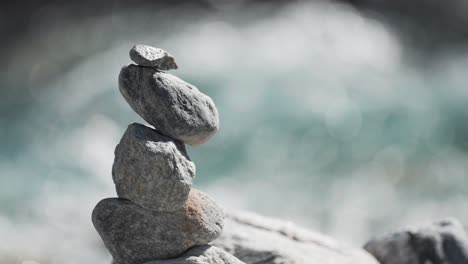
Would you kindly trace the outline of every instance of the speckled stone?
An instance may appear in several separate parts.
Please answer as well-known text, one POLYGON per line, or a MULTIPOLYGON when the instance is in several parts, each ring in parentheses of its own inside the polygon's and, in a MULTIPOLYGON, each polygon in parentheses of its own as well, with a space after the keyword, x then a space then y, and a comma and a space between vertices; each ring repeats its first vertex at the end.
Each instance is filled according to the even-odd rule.
POLYGON ((140 45, 136 45, 130 50, 129 55, 132 61, 139 65, 143 66, 150 67, 161 70, 165 70, 178 69, 178 65, 177 65, 173 56, 166 51, 162 49, 150 46, 144 45, 138 44, 140 45))
POLYGON ((196 169, 194 164, 190 159, 182 142, 170 138, 161 134, 149 127, 136 123, 132 123, 128 128, 120 142, 115 149, 115 158, 112 171, 113 178, 118 196, 132 201, 137 204, 149 209, 161 211, 173 211, 181 208, 186 201, 190 191, 195 174, 196 169))
POLYGON ((105 199, 98 203, 92 214, 92 220, 95 227, 116 263, 125 264, 140 264, 150 261, 161 259, 174 258, 180 255, 191 247, 205 245, 216 239, 222 233, 224 213, 222 209, 206 194, 193 188, 186 203, 182 209, 171 212, 160 212, 146 209, 128 200, 113 198, 105 199))
POLYGON ((122 68, 119 77, 119 89, 123 96, 136 113, 137 113, 157 130, 163 134, 179 140, 191 145, 199 145, 204 143, 210 139, 219 129, 219 118, 217 109, 211 98, 201 92, 194 86, 187 83, 175 76, 146 67, 142 67, 135 65, 130 65, 122 68))

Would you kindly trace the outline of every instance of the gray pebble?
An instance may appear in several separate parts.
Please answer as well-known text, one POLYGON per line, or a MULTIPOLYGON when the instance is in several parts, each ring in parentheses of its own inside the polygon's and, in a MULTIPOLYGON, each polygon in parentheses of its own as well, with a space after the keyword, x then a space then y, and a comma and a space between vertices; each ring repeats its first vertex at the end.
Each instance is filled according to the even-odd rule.
POLYGON ((116 198, 104 199, 97 204, 92 214, 92 220, 95 227, 116 263, 125 264, 140 264, 150 261, 177 257, 190 248, 207 244, 216 239, 222 233, 224 214, 222 210, 209 196, 193 188, 186 203, 182 209, 172 212, 159 212, 146 209, 128 200, 116 198))
POLYGON ((210 139, 217 131, 219 127, 219 118, 217 109, 211 98, 201 92, 194 86, 187 83, 175 76, 150 68, 133 65, 122 67, 119 77, 119 89, 123 96, 136 113, 137 113, 150 124, 163 134, 182 141, 191 145, 199 145, 204 143, 210 139))
POLYGON ((403 229, 371 240, 363 247, 378 259, 381 264, 420 264, 424 263, 441 264, 464 264, 468 263, 468 238, 463 227, 460 222, 454 219, 449 219, 438 221, 429 225, 423 225, 419 227, 403 229))
POLYGON ((163 135, 148 127, 141 124, 133 123, 128 128, 120 142, 115 149, 115 158, 112 171, 113 178, 118 196, 122 198, 128 199, 141 206, 151 209, 161 211, 171 211, 180 209, 187 200, 195 173, 195 166, 186 152, 185 146, 182 142, 175 140, 163 135))
POLYGON ((145 45, 136 45, 130 50, 129 55, 132 61, 139 65, 148 67, 152 67, 161 70, 165 70, 178 69, 178 67, 173 56, 166 51, 162 49, 149 46, 145 45))
POLYGON ((151 261, 144 264, 246 264, 220 248, 209 245, 204 246, 195 247, 191 249, 179 257, 174 259, 161 260, 151 261))

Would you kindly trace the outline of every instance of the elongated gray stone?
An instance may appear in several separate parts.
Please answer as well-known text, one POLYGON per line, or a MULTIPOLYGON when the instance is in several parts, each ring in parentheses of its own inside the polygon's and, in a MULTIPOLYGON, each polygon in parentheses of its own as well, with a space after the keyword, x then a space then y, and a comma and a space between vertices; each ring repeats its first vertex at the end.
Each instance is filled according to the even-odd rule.
POLYGON ((223 233, 213 244, 218 247, 222 248, 247 264, 358 264, 379 264, 372 255, 360 248, 347 245, 325 235, 298 227, 290 222, 281 220, 264 217, 253 213, 239 212, 228 212, 223 233))
POLYGON ((123 96, 136 113, 137 113, 150 124, 163 134, 192 145, 199 145, 204 143, 212 137, 217 131, 219 127, 219 119, 217 109, 211 98, 202 93, 195 87, 172 75, 150 68, 133 65, 122 67, 119 77, 119 89, 123 96))
POLYGON ((379 237, 373 239, 365 245, 365 249, 375 256, 381 264, 420 264, 424 263, 439 264, 464 264, 468 263, 468 238, 463 227, 459 221, 454 219, 445 219, 428 225, 424 225, 404 229, 379 237))
POLYGON ((128 128, 120 142, 115 149, 115 158, 112 171, 113 178, 118 196, 132 201, 137 204, 150 209, 161 211, 173 211, 181 208, 186 201, 189 194, 193 179, 195 176, 195 166, 186 152, 185 146, 182 142, 175 140, 163 135, 148 127, 137 123, 132 123, 128 128))
POLYGON ((174 212, 159 212, 146 209, 125 199, 111 198, 105 199, 98 203, 92 214, 92 220, 95 227, 116 263, 125 264, 141 264, 146 262, 160 259, 175 258, 190 248, 207 244, 217 238, 222 232, 224 215, 222 210, 209 196, 193 188, 186 203, 182 209, 174 212))
POLYGON ((129 53, 130 58, 137 64, 142 66, 151 67, 161 70, 166 70, 177 69, 178 67, 173 56, 166 51, 162 49, 140 44, 134 46, 129 53))
POLYGON ((220 248, 208 245, 204 246, 195 247, 191 249, 179 257, 174 259, 161 260, 151 261, 144 264, 246 264, 220 248))

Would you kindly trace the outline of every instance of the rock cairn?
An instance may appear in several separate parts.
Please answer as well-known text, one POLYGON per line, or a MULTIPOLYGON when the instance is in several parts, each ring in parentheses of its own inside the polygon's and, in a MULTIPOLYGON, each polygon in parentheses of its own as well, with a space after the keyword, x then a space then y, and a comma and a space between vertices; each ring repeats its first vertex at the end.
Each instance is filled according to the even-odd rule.
POLYGON ((142 264, 152 261, 156 263, 193 263, 183 260, 190 257, 190 253, 197 254, 196 259, 205 261, 195 263, 243 263, 221 249, 206 245, 220 236, 223 228, 223 211, 208 195, 191 187, 195 174, 195 166, 186 152, 185 144, 198 145, 205 143, 216 133, 219 127, 219 119, 217 110, 211 98, 201 92, 194 86, 164 71, 178 68, 173 56, 161 49, 143 45, 137 45, 130 50, 130 58, 136 63, 123 67, 119 76, 119 90, 130 106, 154 128, 135 123, 130 124, 115 150, 115 157, 112 172, 118 198, 107 198, 98 203, 92 213, 93 224, 117 264, 142 264))

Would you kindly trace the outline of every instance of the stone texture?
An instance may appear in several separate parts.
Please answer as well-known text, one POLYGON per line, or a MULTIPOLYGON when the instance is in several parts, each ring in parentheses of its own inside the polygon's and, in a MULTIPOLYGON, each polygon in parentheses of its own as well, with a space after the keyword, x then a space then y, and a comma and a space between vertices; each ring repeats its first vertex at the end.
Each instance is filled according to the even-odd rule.
POLYGON ((454 219, 446 219, 422 226, 403 229, 371 240, 364 247, 379 260, 381 264, 422 264, 426 263, 437 264, 464 264, 468 263, 468 238, 463 227, 460 222, 454 219))
POLYGON ((161 211, 171 211, 180 209, 187 200, 195 173, 195 165, 189 158, 183 143, 165 136, 146 126, 136 123, 132 123, 128 128, 120 142, 115 149, 115 158, 112 171, 113 179, 116 186, 117 193, 120 198, 128 199, 146 208, 161 211))
POLYGON ((171 212, 159 212, 145 209, 127 200, 115 198, 105 199, 98 203, 92 214, 92 220, 95 227, 116 263, 125 264, 141 264, 146 262, 160 259, 173 258, 178 256, 193 246, 199 246, 207 244, 214 240, 221 234, 223 226, 223 211, 214 201, 201 191, 192 188, 188 199, 182 210, 171 212))
POLYGON ((194 247, 179 257, 175 259, 159 260, 151 261, 144 264, 246 264, 220 248, 208 245, 204 246, 194 247))
POLYGON ((139 65, 148 67, 152 67, 161 70, 165 70, 178 69, 178 67, 173 56, 166 51, 162 49, 149 46, 145 45, 136 45, 130 50, 129 55, 132 61, 139 65))
POLYGON ((163 134, 192 145, 199 145, 204 143, 216 133, 219 127, 219 119, 217 109, 211 98, 202 93, 195 87, 172 75, 150 68, 130 65, 122 68, 119 77, 119 88, 122 94, 134 111, 163 134))
POLYGON ((260 216, 251 213, 235 212, 228 214, 225 223, 225 227, 222 235, 213 244, 216 246, 224 249, 238 258, 248 264, 256 264, 260 263, 265 264, 379 264, 369 253, 362 249, 350 247, 340 243, 328 237, 296 226, 289 222, 277 220, 260 216))

